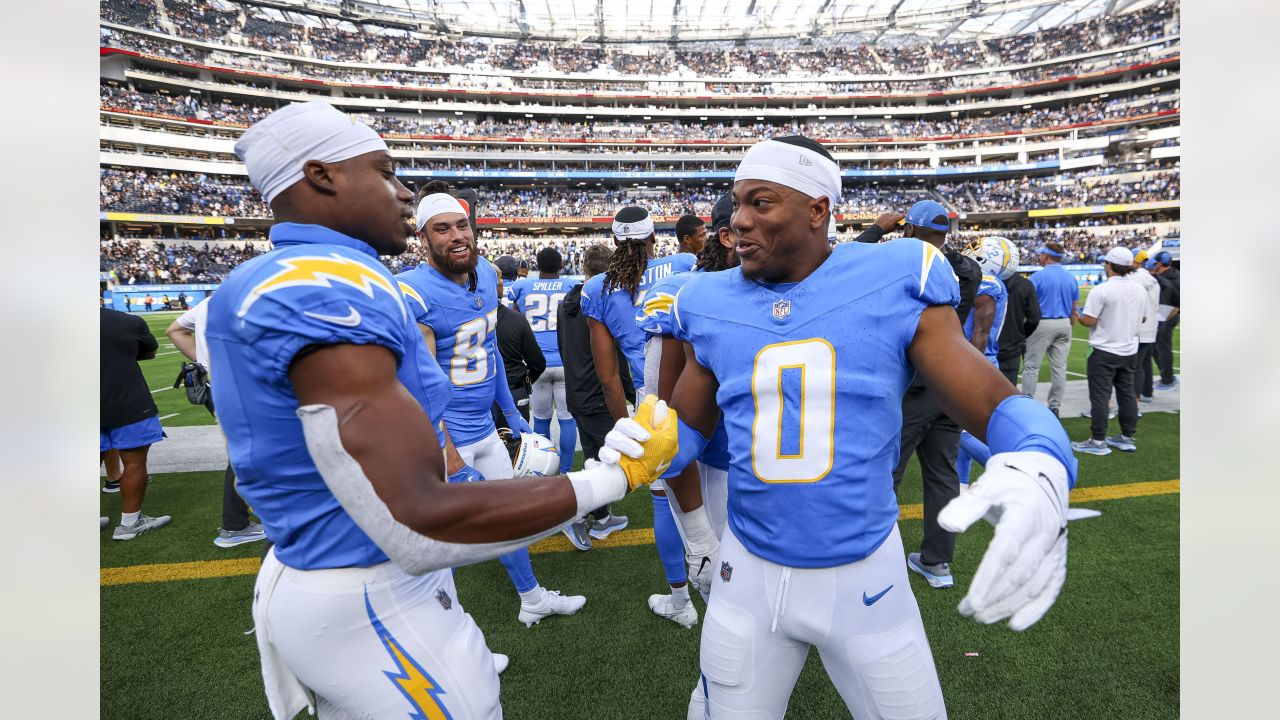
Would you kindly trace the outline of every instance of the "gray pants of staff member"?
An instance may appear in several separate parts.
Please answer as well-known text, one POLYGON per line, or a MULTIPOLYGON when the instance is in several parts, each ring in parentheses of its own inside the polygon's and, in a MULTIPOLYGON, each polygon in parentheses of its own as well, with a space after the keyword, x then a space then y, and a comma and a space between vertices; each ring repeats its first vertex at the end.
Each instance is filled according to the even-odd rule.
POLYGON ((1087 362, 1087 378, 1091 409, 1091 435, 1093 440, 1105 440, 1108 424, 1110 399, 1114 389, 1118 407, 1118 417, 1122 435, 1133 437, 1136 432, 1138 410, 1135 383, 1137 355, 1122 356, 1093 348, 1087 362))
POLYGON ((1051 383, 1047 406, 1056 412, 1060 407, 1065 391, 1067 361, 1072 337, 1072 326, 1069 318, 1047 318, 1042 320, 1028 339, 1022 375, 1022 393, 1034 397, 1039 377, 1042 360, 1047 351, 1050 363, 1051 383))

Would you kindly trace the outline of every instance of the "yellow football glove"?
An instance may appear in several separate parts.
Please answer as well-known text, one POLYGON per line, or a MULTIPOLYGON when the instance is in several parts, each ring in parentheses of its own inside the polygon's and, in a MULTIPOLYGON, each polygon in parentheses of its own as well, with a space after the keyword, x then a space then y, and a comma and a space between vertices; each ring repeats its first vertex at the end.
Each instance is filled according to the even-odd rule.
POLYGON ((615 463, 624 471, 630 490, 655 481, 670 465, 678 449, 678 420, 676 412, 651 394, 641 403, 633 417, 618 420, 613 429, 605 436, 605 447, 601 449, 600 460, 615 463))

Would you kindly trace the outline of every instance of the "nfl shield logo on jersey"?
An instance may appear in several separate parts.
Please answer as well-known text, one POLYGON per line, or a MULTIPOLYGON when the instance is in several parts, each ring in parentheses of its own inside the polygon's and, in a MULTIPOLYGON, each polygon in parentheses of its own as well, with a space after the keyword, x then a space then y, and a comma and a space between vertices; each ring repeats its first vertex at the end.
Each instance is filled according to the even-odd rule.
POLYGON ((784 320, 790 315, 791 309, 791 302, 788 300, 778 300, 773 306, 772 314, 774 319, 779 320, 784 320))
POLYGON ((731 565, 726 561, 721 563, 720 576, 723 582, 728 583, 731 579, 733 569, 731 565))
POLYGON ((435 596, 437 600, 446 611, 451 609, 452 605, 452 600, 448 593, 444 589, 440 589, 435 596))

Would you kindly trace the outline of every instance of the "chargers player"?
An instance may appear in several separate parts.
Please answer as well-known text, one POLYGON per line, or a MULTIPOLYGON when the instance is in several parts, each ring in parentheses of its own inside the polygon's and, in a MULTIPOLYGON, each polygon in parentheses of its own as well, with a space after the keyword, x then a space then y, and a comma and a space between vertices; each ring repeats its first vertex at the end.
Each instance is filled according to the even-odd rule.
MULTIPOLYGON (((448 485, 437 429, 451 391, 448 380, 428 353, 394 279, 376 257, 404 253, 411 233, 412 195, 397 179, 387 146, 375 132, 319 100, 278 109, 244 133, 235 148, 251 179, 273 210, 272 250, 235 268, 210 302, 206 334, 211 366, 221 380, 212 390, 240 491, 258 514, 273 542, 255 582, 253 613, 266 694, 273 719, 290 720, 305 708, 321 707, 321 717, 403 718, 407 717, 500 718, 498 678, 482 633, 457 601, 450 567, 492 559, 554 532, 590 508, 620 499, 629 488, 657 476, 674 451, 674 417, 656 402, 641 406, 636 417, 645 427, 671 427, 644 436, 642 452, 625 457, 601 450, 603 464, 566 476, 448 485)), ((636 420, 622 426, 634 438, 636 420)))
MULTIPOLYGON (((452 396, 443 412, 445 430, 457 453, 450 461, 450 483, 500 478, 510 474, 511 462, 505 444, 500 439, 490 411, 496 399, 515 435, 532 431, 515 406, 496 343, 498 273, 491 262, 479 259, 468 214, 459 202, 447 192, 428 192, 447 189, 447 185, 427 186, 416 213, 417 230, 429 262, 396 275, 428 347, 452 384, 452 396)), ((586 603, 584 595, 563 596, 538 584, 526 547, 499 558, 520 597, 519 621, 530 627, 551 615, 573 615, 586 603)))
MULTIPOLYGON (((990 445, 993 453, 981 482, 943 509, 941 523, 960 532, 985 515, 998 527, 959 611, 986 624, 1007 619, 1016 631, 1032 625, 1051 607, 1065 579, 1067 494, 1077 468, 1063 429, 1043 406, 1021 395, 965 339, 952 306, 960 299, 956 278, 939 250, 912 237, 881 244, 847 243, 832 248, 826 237, 828 216, 840 193, 840 170, 824 147, 805 137, 782 137, 758 143, 749 150, 735 174, 733 227, 740 268, 693 276, 678 293, 673 310, 675 335, 688 343, 685 364, 672 396, 679 412, 679 452, 668 472, 677 472, 700 455, 722 411, 729 437, 728 531, 722 539, 700 649, 709 718, 781 718, 810 646, 817 647, 829 676, 856 718, 932 718, 946 715, 937 676, 904 564, 891 474, 898 457, 902 396, 913 374, 919 372, 950 416, 990 445)), ((615 435, 618 449, 636 449, 615 435)))
MULTIPOLYGON (((608 410, 616 421, 627 417, 626 399, 617 362, 619 348, 626 359, 638 401, 648 394, 656 393, 656 387, 646 387, 645 343, 648 337, 635 322, 636 308, 642 306, 648 289, 661 279, 691 269, 697 259, 690 253, 680 253, 662 258, 654 258, 656 238, 652 217, 646 209, 628 205, 616 213, 611 227, 616 247, 606 273, 594 276, 584 284, 581 294, 582 311, 590 326, 592 356, 608 410)), ((650 596, 649 605, 655 613, 688 628, 697 622, 697 613, 689 598, 683 545, 663 485, 656 483, 651 488, 653 505, 655 541, 671 594, 650 596)))
POLYGON ((553 409, 559 425, 560 472, 566 472, 571 468, 574 456, 577 432, 576 424, 572 415, 568 410, 565 397, 565 376, 557 339, 557 309, 575 283, 559 276, 564 264, 561 255, 553 246, 540 249, 536 256, 538 276, 520 278, 510 285, 506 295, 514 309, 524 314, 546 359, 546 369, 533 384, 530 399, 530 410, 534 422, 533 431, 549 438, 553 409))
MULTIPOLYGON (((979 351, 998 368, 999 337, 1002 331, 1007 311, 1008 293, 1003 281, 1016 270, 1018 263, 1018 249, 1006 239, 992 236, 978 239, 968 244, 962 252, 979 264, 983 274, 978 288, 973 311, 965 321, 963 328, 965 334, 979 351)), ((973 444, 972 436, 962 429, 956 467, 962 489, 969 483, 971 464, 975 456, 969 449, 973 444)))

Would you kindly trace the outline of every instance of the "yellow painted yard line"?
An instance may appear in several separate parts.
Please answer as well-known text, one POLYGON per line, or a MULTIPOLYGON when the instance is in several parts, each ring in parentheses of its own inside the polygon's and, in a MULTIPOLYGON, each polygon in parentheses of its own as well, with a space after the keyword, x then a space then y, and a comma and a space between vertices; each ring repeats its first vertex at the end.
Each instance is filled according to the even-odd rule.
MULTIPOLYGON (((251 575, 258 571, 260 560, 256 557, 239 559, 141 565, 105 568, 100 570, 100 585, 106 586, 251 575)), ((1071 502, 1079 503, 1180 493, 1180 480, 1172 480, 1078 488, 1071 493, 1071 502)), ((604 540, 593 541, 593 548, 610 548, 649 545, 654 544, 654 533, 651 528, 617 531, 604 540)), ((531 545, 530 553, 550 553, 573 552, 574 548, 564 536, 558 534, 531 545)), ((922 504, 900 505, 900 520, 920 520, 924 514, 922 504)))

